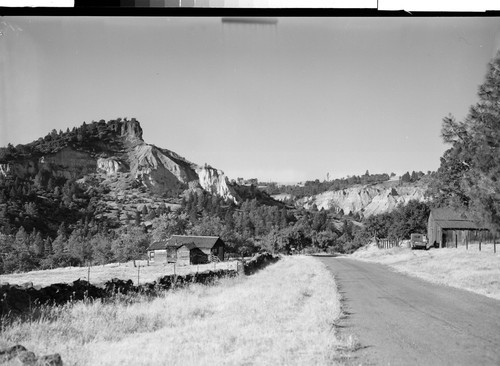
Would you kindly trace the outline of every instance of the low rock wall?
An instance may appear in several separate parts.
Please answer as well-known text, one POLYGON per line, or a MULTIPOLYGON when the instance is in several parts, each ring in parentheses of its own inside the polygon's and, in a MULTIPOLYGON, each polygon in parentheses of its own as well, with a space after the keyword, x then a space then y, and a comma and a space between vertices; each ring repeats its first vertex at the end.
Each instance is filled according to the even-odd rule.
POLYGON ((59 353, 43 356, 37 356, 32 352, 28 350, 22 345, 16 345, 11 347, 0 349, 0 364, 8 363, 10 360, 11 364, 31 366, 63 366, 63 362, 59 353))
POLYGON ((170 275, 161 277, 156 281, 135 286, 131 280, 112 279, 102 284, 95 285, 79 279, 70 284, 66 283, 59 283, 44 287, 34 286, 30 283, 20 285, 0 284, 0 317, 23 314, 40 305, 61 305, 73 301, 88 299, 101 299, 110 298, 119 294, 142 294, 154 296, 166 290, 185 286, 192 283, 210 284, 221 277, 235 277, 238 273, 234 270, 217 270, 185 275, 170 275))
POLYGON ((258 254, 243 264, 244 270, 244 275, 250 275, 265 267, 270 264, 277 262, 280 258, 280 256, 274 255, 266 252, 258 254))
MULTIPOLYGON (((71 283, 57 283, 45 287, 35 286, 31 283, 26 283, 22 285, 11 285, 6 283, 0 284, 0 317, 12 315, 18 315, 29 312, 34 308, 41 305, 61 305, 69 302, 87 299, 103 299, 110 298, 119 294, 144 294, 150 296, 155 296, 163 291, 185 286, 192 283, 210 284, 222 277, 233 277, 239 274, 237 270, 220 270, 182 275, 169 275, 158 278, 156 281, 135 286, 131 280, 123 280, 115 278, 102 284, 91 284, 84 280, 79 279, 71 283)), ((279 256, 268 253, 262 253, 243 263, 243 274, 249 275, 279 260, 279 256)))

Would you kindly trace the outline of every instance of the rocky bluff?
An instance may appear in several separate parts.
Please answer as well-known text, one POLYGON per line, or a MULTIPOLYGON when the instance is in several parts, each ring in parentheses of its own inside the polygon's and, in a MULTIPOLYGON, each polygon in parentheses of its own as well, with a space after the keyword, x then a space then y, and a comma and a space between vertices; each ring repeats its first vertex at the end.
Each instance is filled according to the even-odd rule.
POLYGON ((120 179, 124 180, 125 185, 142 185, 152 192, 160 194, 187 189, 201 189, 238 203, 241 199, 222 171, 208 166, 200 166, 182 157, 174 152, 145 142, 141 125, 137 120, 120 120, 102 121, 85 124, 78 128, 64 133, 54 131, 45 137, 26 145, 18 145, 13 153, 6 152, 0 159, 0 176, 17 176, 23 179, 38 176, 63 177, 69 179, 80 179, 90 174, 100 173, 108 177, 120 173, 120 179))
POLYGON ((393 211, 399 205, 405 205, 411 200, 426 201, 425 192, 427 188, 425 184, 407 184, 403 185, 396 182, 388 182, 372 185, 356 186, 341 190, 331 191, 327 191, 317 195, 306 197, 296 200, 296 205, 300 207, 311 208, 315 205, 319 209, 333 209, 337 211, 343 210, 344 214, 355 213, 359 213, 366 217, 374 215, 393 211))

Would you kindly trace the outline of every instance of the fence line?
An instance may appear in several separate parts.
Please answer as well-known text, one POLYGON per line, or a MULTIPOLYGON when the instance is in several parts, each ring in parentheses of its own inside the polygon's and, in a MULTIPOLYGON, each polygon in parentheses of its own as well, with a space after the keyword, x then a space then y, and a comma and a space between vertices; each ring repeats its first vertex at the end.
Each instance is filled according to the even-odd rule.
POLYGON ((493 251, 496 255, 497 249, 496 247, 497 243, 497 238, 495 233, 484 230, 477 230, 473 231, 467 231, 464 235, 459 232, 454 232, 452 235, 454 234, 451 239, 451 246, 448 240, 444 243, 446 247, 453 247, 457 248, 465 244, 465 249, 469 251, 469 247, 477 245, 479 251, 482 251, 482 248, 487 247, 493 245, 493 251))
POLYGON ((398 241, 394 239, 384 238, 375 238, 377 245, 379 249, 387 249, 399 246, 398 243, 398 241))
MULTIPOLYGON (((177 263, 173 263, 169 265, 164 265, 163 269, 167 270, 162 273, 158 272, 158 276, 172 274, 175 276, 180 275, 184 275, 204 272, 207 271, 215 271, 219 269, 225 270, 229 270, 233 269, 237 271, 239 270, 239 260, 232 260, 230 261, 220 262, 216 262, 216 261, 203 264, 189 265, 181 266, 177 266, 177 263)), ((145 268, 148 267, 159 267, 158 264, 151 263, 147 265, 137 263, 135 267, 136 267, 137 271, 137 285, 141 284, 140 283, 141 275, 141 267, 145 268)), ((87 281, 90 285, 91 271, 93 268, 91 261, 87 261, 87 281)), ((133 274, 131 271, 129 280, 133 278, 133 274)))

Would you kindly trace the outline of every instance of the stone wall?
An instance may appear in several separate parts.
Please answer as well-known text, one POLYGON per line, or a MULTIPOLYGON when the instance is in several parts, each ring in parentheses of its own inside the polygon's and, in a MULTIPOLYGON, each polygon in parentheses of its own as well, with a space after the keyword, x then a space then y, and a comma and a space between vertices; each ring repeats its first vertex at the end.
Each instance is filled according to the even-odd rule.
POLYGON ((232 277, 238 274, 236 270, 218 270, 184 275, 172 275, 161 277, 156 281, 135 286, 131 280, 112 279, 102 284, 95 285, 79 279, 70 284, 64 283, 53 284, 45 287, 35 286, 30 283, 20 285, 0 284, 0 316, 20 315, 28 312, 40 305, 61 305, 68 302, 86 299, 101 299, 110 298, 118 294, 143 294, 151 296, 155 296, 161 292, 175 288, 182 287, 192 283, 210 284, 222 277, 232 277))
POLYGON ((14 346, 0 349, 0 364, 6 363, 10 361, 9 365, 12 364, 18 365, 35 366, 62 366, 63 364, 61 357, 59 353, 43 356, 37 356, 32 352, 28 350, 22 345, 16 345, 14 346))
POLYGON ((250 275, 267 266, 276 262, 280 259, 280 256, 274 255, 267 252, 258 254, 249 260, 244 263, 244 275, 250 275))

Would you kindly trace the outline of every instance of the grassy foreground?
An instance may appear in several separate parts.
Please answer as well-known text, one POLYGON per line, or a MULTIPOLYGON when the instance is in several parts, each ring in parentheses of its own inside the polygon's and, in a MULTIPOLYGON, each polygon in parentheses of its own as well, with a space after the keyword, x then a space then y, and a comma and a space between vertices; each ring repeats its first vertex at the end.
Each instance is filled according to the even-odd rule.
POLYGON ((111 304, 95 303, 77 303, 49 309, 41 319, 5 326, 0 335, 0 346, 21 344, 38 354, 60 353, 65 365, 304 365, 330 365, 343 358, 352 342, 338 340, 334 323, 341 316, 340 297, 332 276, 320 262, 310 257, 287 257, 252 276, 222 280, 218 286, 193 285, 189 288, 166 293, 160 298, 135 302, 118 301, 111 304))
POLYGON ((371 245, 359 250, 351 255, 352 258, 385 264, 399 272, 405 273, 432 282, 446 285, 467 290, 500 300, 500 253, 493 254, 492 245, 485 245, 480 253, 476 247, 466 251, 464 247, 454 248, 447 248, 424 250, 413 250, 406 248, 379 249, 375 246, 371 245))

